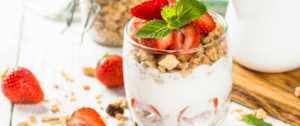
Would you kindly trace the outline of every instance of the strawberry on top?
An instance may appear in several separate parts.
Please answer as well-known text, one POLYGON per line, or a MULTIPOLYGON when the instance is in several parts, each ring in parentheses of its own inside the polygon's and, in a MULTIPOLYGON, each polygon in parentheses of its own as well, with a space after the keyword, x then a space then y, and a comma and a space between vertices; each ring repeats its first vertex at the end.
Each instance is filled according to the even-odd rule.
POLYGON ((133 27, 133 31, 130 36, 134 40, 139 43, 146 46, 153 48, 167 50, 165 49, 176 50, 183 50, 195 48, 199 45, 201 35, 205 35, 214 29, 216 25, 213 19, 207 11, 205 6, 200 2, 196 0, 148 0, 130 9, 130 14, 136 17, 143 19, 148 21, 134 22, 132 26, 133 27))

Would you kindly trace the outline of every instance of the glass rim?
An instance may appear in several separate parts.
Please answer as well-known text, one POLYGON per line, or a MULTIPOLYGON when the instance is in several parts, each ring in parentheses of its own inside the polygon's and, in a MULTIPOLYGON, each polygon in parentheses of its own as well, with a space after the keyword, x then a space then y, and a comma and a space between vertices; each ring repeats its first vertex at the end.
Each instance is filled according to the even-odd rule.
POLYGON ((125 38, 123 38, 129 40, 129 44, 130 43, 134 45, 144 49, 156 51, 169 53, 180 52, 180 51, 195 52, 201 51, 205 48, 215 45, 216 43, 221 41, 227 36, 228 32, 228 25, 224 18, 225 17, 223 17, 217 13, 213 11, 209 10, 207 11, 214 19, 215 17, 218 21, 218 22, 223 24, 225 29, 223 34, 219 38, 212 42, 203 46, 202 46, 195 48, 191 49, 175 50, 169 50, 157 49, 145 46, 138 43, 132 39, 131 38, 129 35, 129 29, 134 20, 137 19, 136 17, 132 18, 126 25, 124 30, 125 30, 124 34, 125 38))

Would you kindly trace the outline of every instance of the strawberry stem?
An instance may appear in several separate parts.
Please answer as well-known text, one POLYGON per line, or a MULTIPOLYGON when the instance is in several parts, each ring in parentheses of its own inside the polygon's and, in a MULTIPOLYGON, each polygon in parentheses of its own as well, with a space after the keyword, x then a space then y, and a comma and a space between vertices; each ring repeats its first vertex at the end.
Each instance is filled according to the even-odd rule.
POLYGON ((101 58, 104 58, 108 56, 109 55, 108 52, 101 58))
POLYGON ((8 71, 8 67, 5 72, 1 75, 1 79, 3 79, 8 71))

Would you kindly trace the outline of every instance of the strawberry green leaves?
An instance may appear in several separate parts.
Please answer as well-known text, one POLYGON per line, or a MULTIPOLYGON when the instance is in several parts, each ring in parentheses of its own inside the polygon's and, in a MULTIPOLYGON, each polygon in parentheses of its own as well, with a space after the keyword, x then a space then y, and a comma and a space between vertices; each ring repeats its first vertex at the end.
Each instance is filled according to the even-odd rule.
POLYGON ((203 5, 200 1, 194 0, 180 0, 173 6, 175 7, 171 8, 167 5, 162 9, 161 14, 163 18, 165 21, 161 20, 157 20, 155 19, 151 21, 150 21, 139 29, 135 35, 136 38, 162 38, 166 36, 171 33, 173 29, 179 29, 190 22, 198 18, 203 15, 207 12, 205 5, 203 5))
POLYGON ((243 117, 242 121, 246 122, 246 123, 251 125, 254 126, 274 126, 272 124, 268 123, 265 122, 259 119, 254 115, 250 114, 246 115, 245 117, 243 117))

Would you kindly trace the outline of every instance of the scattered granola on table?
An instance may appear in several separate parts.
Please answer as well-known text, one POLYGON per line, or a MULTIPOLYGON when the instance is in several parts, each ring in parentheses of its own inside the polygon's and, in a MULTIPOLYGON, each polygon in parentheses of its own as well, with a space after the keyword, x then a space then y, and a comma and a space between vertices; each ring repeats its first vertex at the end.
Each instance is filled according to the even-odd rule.
POLYGON ((33 126, 30 124, 26 121, 25 121, 23 122, 18 123, 18 125, 16 126, 33 126))
POLYGON ((260 108, 256 110, 253 110, 252 114, 255 115, 258 119, 265 120, 267 115, 267 113, 265 112, 266 111, 261 108, 260 108))
POLYGON ((82 85, 83 89, 85 90, 89 90, 90 88, 90 86, 88 85, 82 85))
POLYGON ((94 77, 95 73, 95 69, 91 67, 89 67, 83 66, 82 69, 83 74, 89 76, 94 77))
POLYGON ((29 120, 31 123, 35 123, 36 121, 36 117, 33 115, 29 115, 29 120))

